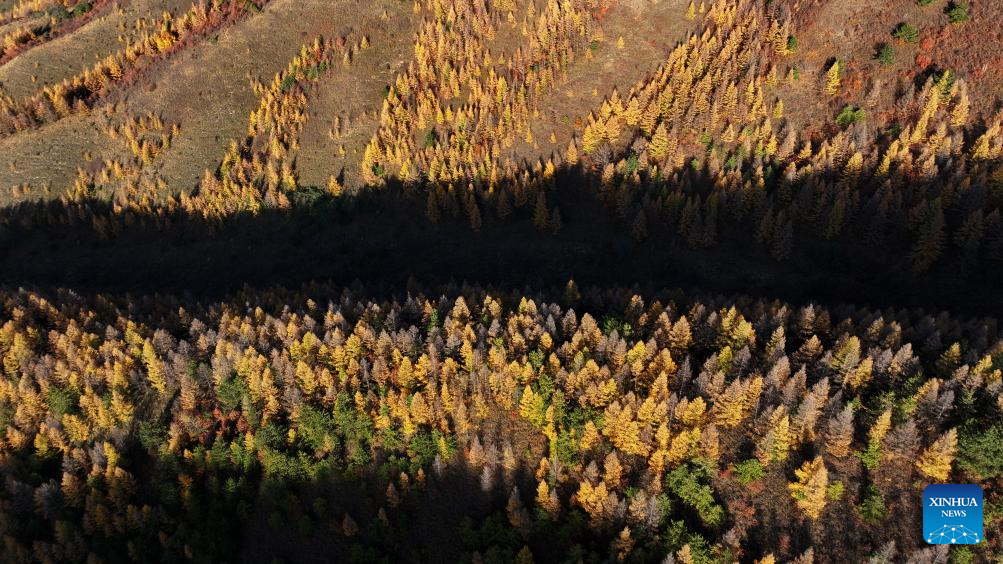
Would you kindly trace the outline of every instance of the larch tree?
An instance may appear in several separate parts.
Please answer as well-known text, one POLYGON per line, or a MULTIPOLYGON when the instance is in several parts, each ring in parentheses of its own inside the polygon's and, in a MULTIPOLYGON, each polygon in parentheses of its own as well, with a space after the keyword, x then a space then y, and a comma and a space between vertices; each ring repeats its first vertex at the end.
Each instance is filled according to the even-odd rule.
POLYGON ((644 240, 648 235, 647 221, 644 209, 640 209, 635 218, 632 226, 631 233, 634 238, 639 241, 644 240))
POLYGON ((559 233, 563 228, 564 223, 561 216, 559 208, 555 206, 550 218, 549 222, 550 230, 555 235, 559 233))
POLYGON ((916 468, 928 478, 941 482, 946 481, 949 477, 957 449, 957 429, 951 429, 945 433, 926 449, 921 454, 915 463, 916 468))
POLYGON ((160 394, 166 393, 166 379, 165 381, 163 366, 154 349, 151 341, 147 339, 143 344, 142 355, 143 361, 147 369, 147 378, 152 388, 160 394))
POLYGON ((534 208, 533 219, 533 223, 536 228, 542 231, 546 231, 548 229, 550 222, 550 217, 547 205, 545 193, 541 190, 538 194, 534 208))
POLYGON ((656 161, 660 162, 668 157, 669 141, 669 137, 664 122, 660 122, 656 127, 654 133, 648 146, 649 155, 656 161))
POLYGON ((819 456, 812 460, 805 462, 800 468, 795 471, 796 480, 790 483, 788 487, 796 505, 812 520, 818 519, 827 502, 828 474, 823 458, 819 456))
POLYGON ((825 86, 825 93, 830 96, 834 96, 839 93, 841 85, 841 75, 842 71, 840 62, 837 60, 831 65, 826 73, 825 86))
POLYGON ((838 458, 847 457, 853 438, 854 427, 853 424, 853 411, 852 406, 848 405, 837 415, 828 421, 825 437, 825 445, 827 453, 838 458))

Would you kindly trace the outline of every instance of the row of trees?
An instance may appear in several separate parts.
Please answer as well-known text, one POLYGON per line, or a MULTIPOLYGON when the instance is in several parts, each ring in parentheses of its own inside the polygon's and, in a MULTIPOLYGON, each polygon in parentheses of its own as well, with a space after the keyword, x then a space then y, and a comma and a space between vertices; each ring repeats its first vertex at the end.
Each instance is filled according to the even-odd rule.
MULTIPOLYGON (((97 160, 100 165, 79 169, 75 185, 62 199, 66 206, 83 206, 82 212, 98 232, 111 237, 138 216, 162 216, 181 211, 200 218, 217 219, 241 212, 253 213, 264 207, 288 208, 299 183, 294 167, 295 155, 299 148, 299 135, 307 118, 306 109, 308 91, 331 67, 337 54, 351 55, 369 46, 365 36, 352 45, 346 45, 343 39, 317 39, 309 45, 305 45, 284 70, 276 74, 270 83, 257 82, 253 85, 260 102, 250 115, 247 136, 238 141, 232 141, 216 172, 206 170, 197 190, 191 194, 171 195, 166 182, 152 164, 168 149, 181 127, 177 124, 166 124, 154 112, 128 119, 118 125, 110 125, 107 131, 109 137, 118 141, 131 157, 109 157, 97 160), (89 200, 109 200, 112 205, 97 213, 86 211, 89 200)), ((329 188, 333 196, 340 193, 340 185, 334 179, 329 188)))
POLYGON ((131 38, 124 48, 105 57, 86 70, 58 84, 43 87, 39 92, 22 100, 14 100, 9 97, 0 98, 0 134, 5 136, 63 118, 73 113, 89 110, 108 93, 109 89, 127 77, 136 78, 146 68, 184 46, 243 17, 253 7, 259 10, 267 0, 228 0, 224 2, 209 2, 199 0, 185 13, 177 17, 165 11, 159 26, 152 30, 145 30, 136 38, 131 38))
MULTIPOLYGON (((174 138, 181 130, 178 124, 167 125, 157 114, 149 112, 145 115, 126 119, 117 125, 109 125, 107 132, 111 138, 119 141, 120 147, 109 150, 107 155, 89 155, 92 161, 88 166, 79 168, 74 185, 64 197, 69 201, 82 201, 92 198, 107 198, 115 202, 115 209, 149 209, 159 199, 158 194, 165 189, 165 183, 156 175, 145 172, 145 166, 151 165, 169 149, 174 138)), ((119 226, 100 216, 89 217, 93 229, 103 236, 110 236, 119 226)))
POLYGON ((7 32, 0 40, 0 65, 5 64, 22 52, 39 44, 50 41, 81 26, 95 16, 96 12, 108 4, 107 0, 70 2, 70 0, 60 1, 49 0, 41 2, 22 2, 0 17, 0 21, 16 21, 28 13, 45 18, 42 22, 33 22, 29 25, 20 25, 7 32), (29 4, 37 9, 27 12, 29 4))
POLYGON ((259 105, 250 115, 247 136, 239 143, 233 140, 216 174, 206 170, 197 192, 191 196, 181 194, 180 205, 188 212, 208 218, 220 218, 238 212, 255 212, 264 206, 286 208, 290 205, 290 195, 297 190, 299 182, 294 169, 295 154, 299 148, 299 135, 306 121, 307 88, 318 80, 331 66, 337 53, 347 56, 369 45, 364 35, 354 46, 346 46, 343 40, 317 38, 311 45, 302 47, 300 54, 291 61, 285 70, 275 75, 270 84, 256 83, 254 89, 259 98, 259 105))
MULTIPOLYGON (((398 300, 376 301, 361 293, 314 287, 308 294, 284 291, 246 293, 223 302, 195 302, 163 296, 130 299, 7 291, 0 337, 0 457, 7 476, 0 493, 4 561, 159 560, 235 561, 241 532, 265 517, 278 537, 311 538, 318 527, 335 528, 330 549, 360 562, 405 555, 399 539, 418 538, 422 519, 456 527, 460 543, 421 544, 415 552, 431 559, 657 561, 668 555, 686 563, 747 559, 843 562, 902 555, 917 563, 943 556, 919 545, 920 493, 925 484, 953 480, 987 487, 986 528, 998 527, 1003 511, 989 483, 1000 477, 1003 346, 995 321, 920 312, 804 307, 740 298, 703 300, 578 288, 571 282, 560 299, 448 287, 438 299, 415 293, 398 300), (443 504, 436 500, 449 492, 463 501, 443 504)), ((999 558, 999 540, 989 537, 977 554, 999 558)))
MULTIPOLYGON (((786 260, 799 247, 826 246, 830 240, 848 241, 861 249, 893 249, 905 267, 921 273, 948 259, 953 269, 986 271, 1003 260, 999 166, 1003 150, 999 116, 975 121, 965 81, 947 70, 930 77, 921 88, 906 87, 894 106, 888 130, 875 130, 866 117, 877 112, 877 83, 869 97, 833 116, 835 128, 820 136, 812 123, 808 133, 786 119, 783 98, 787 91, 804 89, 797 64, 785 61, 796 49, 790 22, 772 19, 758 2, 716 2, 703 11, 704 29, 678 46, 657 73, 635 86, 624 98, 615 90, 587 120, 581 141, 573 140, 564 153, 536 163, 496 167, 495 148, 478 158, 477 144, 461 134, 436 135, 441 128, 434 126, 422 148, 419 141, 433 115, 441 123, 495 124, 481 109, 495 107, 517 116, 518 112, 484 99, 506 78, 489 65, 487 87, 470 87, 471 104, 443 112, 439 104, 420 104, 414 117, 403 112, 409 96, 421 97, 421 80, 403 73, 388 97, 380 133, 366 151, 362 165, 371 183, 387 172, 405 183, 419 182, 427 186, 427 217, 436 222, 442 212, 464 213, 477 230, 490 209, 503 220, 517 207, 530 205, 534 222, 541 229, 555 229, 546 218, 556 210, 538 206, 559 168, 585 165, 601 179, 596 192, 621 218, 632 235, 643 240, 655 226, 675 232, 691 247, 707 247, 736 232, 759 241, 777 260, 786 260), (450 165, 443 141, 456 140, 469 154, 450 165), (387 160, 403 169, 386 171, 387 160), (415 167, 412 158, 429 164, 415 167)), ((843 63, 837 60, 819 77, 818 98, 843 98, 843 63)), ((510 64, 515 70, 525 69, 526 87, 531 88, 535 71, 548 66, 510 64)), ((415 69, 431 69, 452 59, 443 55, 419 61, 415 69)), ((416 55, 421 60, 435 28, 427 22, 426 39, 417 41, 416 55)), ((573 49, 547 61, 572 60, 573 49)), ((437 73, 410 71, 434 82, 437 73)), ((460 64, 460 71, 442 76, 469 76, 460 64)), ((519 72, 506 85, 518 86, 519 72)), ((516 100, 531 100, 531 90, 516 100)), ((446 88, 445 99, 457 95, 446 88)), ((440 11, 447 25, 449 12, 440 11)))
POLYGON ((0 24, 4 24, 25 18, 29 16, 58 5, 63 5, 63 0, 18 0, 7 9, 0 12, 0 24))
POLYGON ((367 183, 376 184, 389 177, 408 183, 428 183, 455 187, 460 191, 469 184, 471 190, 493 190, 499 180, 516 176, 514 145, 521 140, 531 146, 535 144, 530 123, 539 112, 532 102, 540 93, 552 89, 563 71, 593 38, 595 1, 575 0, 565 2, 549 1, 538 11, 535 2, 527 2, 521 29, 526 41, 512 50, 498 52, 490 48, 507 15, 512 28, 518 27, 507 6, 466 0, 424 2, 422 8, 432 14, 422 25, 415 40, 415 57, 391 86, 381 114, 380 125, 362 158, 362 173, 367 183))

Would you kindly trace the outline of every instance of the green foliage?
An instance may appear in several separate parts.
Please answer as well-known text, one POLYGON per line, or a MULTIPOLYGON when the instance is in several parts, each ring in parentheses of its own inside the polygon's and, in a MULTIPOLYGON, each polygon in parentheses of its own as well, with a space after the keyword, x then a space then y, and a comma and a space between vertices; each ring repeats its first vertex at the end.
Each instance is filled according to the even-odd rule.
POLYGON ((829 484, 827 491, 827 498, 831 501, 836 501, 842 499, 845 491, 845 487, 842 481, 834 481, 829 484))
POLYGON ((424 146, 427 148, 434 147, 438 141, 436 133, 434 129, 430 129, 426 134, 424 140, 424 146))
POLYGON ((876 525, 883 521, 886 515, 886 506, 883 498, 879 490, 873 485, 869 485, 865 494, 861 502, 857 507, 857 511, 866 522, 873 525, 876 525))
POLYGON ((362 417, 354 410, 350 400, 344 392, 338 394, 333 411, 333 421, 345 448, 349 468, 361 468, 370 462, 370 446, 373 440, 371 419, 362 417))
POLYGON ((970 424, 963 428, 959 437, 959 443, 958 464, 967 471, 977 475, 986 480, 1003 476, 1003 423, 998 422, 987 429, 982 429, 976 424, 970 424))
POLYGON ((437 441, 438 433, 433 433, 425 431, 420 431, 410 438, 408 453, 414 463, 415 468, 424 466, 432 462, 437 454, 438 446, 437 441))
POLYGON ((64 6, 60 4, 48 8, 43 12, 40 13, 50 17, 54 23, 58 23, 70 18, 73 17, 73 13, 64 6))
POLYGON ((77 411, 78 394, 72 392, 52 385, 47 392, 47 403, 51 412, 59 418, 66 413, 72 413, 77 411))
POLYGON ((950 552, 950 564, 972 564, 975 560, 975 556, 971 547, 965 546, 953 546, 950 552))
POLYGON ((9 405, 5 402, 0 402, 0 428, 5 428, 12 423, 15 411, 13 407, 9 405))
POLYGON ((237 376, 235 375, 227 379, 221 380, 216 389, 216 396, 221 406, 227 410, 233 410, 239 408, 247 391, 245 383, 237 376))
POLYGON ((669 553, 675 553, 684 546, 689 545, 694 564, 710 564, 716 562, 712 555, 711 547, 706 539, 701 535, 688 529, 685 522, 681 520, 672 520, 661 534, 662 544, 667 548, 669 553))
POLYGON ((337 430, 332 416, 307 404, 301 407, 296 427, 298 436, 307 446, 316 451, 330 451, 337 447, 337 430))
POLYGON ((698 459, 675 469, 666 476, 666 486, 669 491, 679 497, 685 505, 695 510, 701 521, 708 527, 716 527, 723 523, 724 515, 724 510, 715 500, 712 489, 709 483, 713 471, 707 463, 698 459))
POLYGON ((543 364, 545 359, 542 351, 538 350, 533 350, 527 355, 527 359, 530 364, 534 370, 539 371, 543 364))
POLYGON ((879 61, 882 66, 889 66, 895 62, 896 53, 894 47, 888 43, 883 43, 878 46, 875 59, 879 61))
POLYGON ((963 2, 951 2, 946 9, 946 13, 951 24, 955 24, 955 25, 963 23, 969 20, 970 18, 968 11, 968 4, 963 2))
POLYGON ((902 22, 893 31, 892 36, 895 38, 907 43, 914 43, 918 41, 918 30, 910 24, 902 22))
POLYGON ((255 435, 255 444, 260 449, 279 449, 284 445, 285 435, 279 426, 270 422, 261 427, 255 435))
POLYGON ((787 49, 788 53, 794 53, 797 49, 798 45, 798 41, 796 36, 792 34, 788 38, 787 45, 787 49))
POLYGON ((166 441, 167 435, 167 430, 165 426, 155 421, 145 420, 139 422, 138 429, 138 437, 143 448, 150 452, 157 452, 162 444, 166 441))
MULTIPOLYGON (((957 80, 956 74, 952 70, 947 69, 937 75, 936 80, 936 85, 943 99, 948 99, 952 89, 957 80)), ((943 353, 942 357, 938 362, 952 356, 953 346, 943 353)), ((960 354, 956 364, 950 367, 951 372, 960 362, 960 354)))
POLYGON ((626 161, 625 174, 628 177, 633 175, 635 171, 637 171, 639 167, 639 163, 638 156, 635 152, 631 152, 626 161))
POLYGON ((735 464, 734 469, 737 480, 743 485, 747 485, 763 477, 764 470, 759 460, 755 458, 751 458, 742 462, 735 464))
POLYGON ((984 509, 984 520, 986 528, 996 527, 998 529, 1003 523, 1003 500, 998 496, 990 496, 985 500, 984 509))
POLYGON ((607 316, 603 318, 602 329, 603 334, 609 336, 615 331, 619 334, 620 337, 627 339, 631 337, 633 333, 633 329, 629 323, 620 320, 613 316, 607 316))
POLYGON ((310 212, 329 212, 331 209, 323 205, 334 203, 334 199, 325 189, 315 186, 306 186, 298 189, 291 194, 291 198, 295 206, 299 209, 307 210, 310 212))
POLYGON ((579 443, 580 437, 572 430, 564 429, 559 432, 556 444, 558 458, 564 465, 572 465, 577 461, 579 453, 579 443))
POLYGON ((879 467, 881 459, 881 453, 880 444, 876 442, 869 442, 865 449, 862 451, 854 453, 857 457, 868 470, 874 471, 879 467))
POLYGON ((865 113, 863 109, 852 107, 854 106, 846 105, 836 117, 836 123, 841 126, 845 127, 866 119, 865 113))

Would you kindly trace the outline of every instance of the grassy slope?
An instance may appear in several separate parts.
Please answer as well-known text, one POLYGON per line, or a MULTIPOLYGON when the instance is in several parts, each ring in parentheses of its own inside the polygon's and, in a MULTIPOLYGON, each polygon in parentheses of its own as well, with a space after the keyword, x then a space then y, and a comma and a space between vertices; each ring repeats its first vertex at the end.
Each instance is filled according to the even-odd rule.
MULTIPOLYGON (((116 143, 103 133, 109 121, 100 110, 87 115, 75 115, 40 128, 0 140, 0 201, 10 201, 9 187, 28 184, 33 188, 28 197, 44 196, 42 185, 51 186, 54 196, 72 185, 77 168, 85 165, 84 152, 100 153, 116 143)), ((135 22, 138 18, 158 19, 163 10, 183 8, 192 5, 186 0, 171 0, 167 2, 140 0, 125 6, 123 15, 114 9, 72 33, 28 50, 0 68, 0 80, 8 94, 18 97, 29 96, 46 84, 57 82, 91 66, 97 55, 105 55, 123 47, 117 40, 120 22, 135 22), (40 77, 37 84, 31 84, 32 73, 40 77)))
POLYGON ((13 186, 27 184, 31 186, 28 198, 43 196, 42 187, 47 184, 52 190, 52 194, 57 195, 73 184, 76 169, 84 164, 83 152, 101 147, 108 142, 103 131, 103 118, 94 114, 71 116, 41 129, 26 132, 0 140, 0 201, 12 201, 8 189, 13 186))
POLYGON ((586 116, 616 89, 625 98, 631 87, 658 68, 665 60, 678 41, 686 40, 687 34, 698 26, 684 18, 688 0, 663 0, 655 4, 645 1, 615 3, 599 20, 605 37, 590 57, 578 57, 568 69, 567 80, 539 98, 540 117, 533 129, 537 147, 530 147, 523 141, 516 145, 530 159, 549 157, 555 151, 559 154, 564 152, 573 135, 581 136, 586 116), (617 48, 617 41, 621 36, 625 40, 623 49, 617 48), (556 146, 549 141, 551 132, 557 138, 556 146))
MULTIPOLYGON (((149 76, 126 91, 111 96, 108 105, 89 114, 70 117, 36 130, 0 140, 0 199, 10 200, 9 187, 29 183, 33 188, 28 197, 44 196, 40 188, 47 183, 55 196, 71 185, 77 168, 86 164, 83 156, 86 151, 97 157, 110 156, 120 151, 121 145, 105 133, 107 126, 147 112, 157 113, 168 123, 178 123, 182 130, 170 149, 158 162, 159 172, 174 190, 191 190, 205 168, 215 168, 231 139, 245 134, 249 112, 258 104, 247 76, 268 80, 294 57, 302 43, 319 34, 333 34, 338 26, 327 3, 321 0, 305 1, 277 0, 260 13, 237 24, 208 41, 196 45, 153 68, 149 76), (290 41, 288 31, 298 29, 295 41, 290 41)), ((160 13, 151 4, 148 16, 160 13)), ((71 42, 76 33, 63 39, 71 42)))
POLYGON ((418 18, 401 2, 393 0, 380 0, 372 2, 346 2, 330 8, 329 19, 339 22, 338 35, 346 36, 346 45, 356 44, 364 34, 369 38, 370 47, 360 52, 348 68, 339 63, 321 79, 317 88, 311 92, 308 107, 309 118, 301 135, 297 165, 301 184, 323 186, 331 175, 343 172, 348 184, 358 183, 360 152, 373 135, 382 103, 382 90, 410 60, 413 52, 413 37, 418 18), (330 134, 336 116, 343 123, 342 135, 335 139, 330 134), (338 150, 343 145, 346 155, 341 156, 338 150))
POLYGON ((151 110, 160 113, 168 122, 180 124, 181 132, 163 158, 160 172, 174 192, 189 191, 196 185, 204 170, 217 167, 230 141, 246 134, 249 113, 259 102, 248 76, 268 83, 296 55, 303 44, 311 42, 318 35, 329 37, 338 33, 351 14, 370 9, 360 1, 338 3, 335 7, 325 0, 276 0, 268 5, 262 12, 226 30, 213 39, 195 46, 158 69, 145 86, 129 92, 125 111, 136 114, 151 110))
POLYGON ((113 6, 106 8, 105 12, 73 32, 32 48, 0 67, 0 79, 11 96, 18 98, 30 96, 46 85, 54 84, 71 77, 92 66, 97 59, 102 58, 122 48, 123 44, 118 41, 120 24, 132 25, 140 17, 151 21, 151 25, 156 26, 164 10, 179 13, 191 5, 189 0, 138 0, 125 4, 120 11, 113 6), (32 83, 32 76, 37 77, 37 82, 32 83))
MULTIPOLYGON (((994 114, 1000 93, 1000 71, 1003 67, 1000 45, 994 35, 1002 32, 991 23, 1003 15, 1003 6, 985 2, 971 8, 972 20, 962 25, 951 25, 945 12, 947 1, 937 0, 926 6, 921 6, 914 0, 886 0, 878 2, 852 2, 828 0, 818 3, 817 11, 795 31, 799 45, 796 53, 783 62, 797 65, 802 78, 785 92, 785 116, 800 129, 815 128, 832 121, 839 109, 847 104, 872 109, 867 118, 873 127, 886 127, 893 117, 888 113, 881 115, 879 110, 893 108, 896 97, 915 83, 922 84, 928 74, 950 68, 969 82, 973 113, 988 118, 994 114), (842 90, 839 96, 830 99, 821 94, 825 71, 834 59, 841 61, 845 70, 842 90), (892 32, 899 23, 909 23, 919 31, 919 39, 914 44, 893 39, 892 32), (895 49, 894 63, 883 67, 875 58, 878 46, 885 42, 895 49), (882 85, 869 108, 868 100, 874 80, 882 85)), ((782 77, 786 70, 785 66, 777 69, 782 77)))
MULTIPOLYGON (((24 27, 29 27, 37 25, 44 24, 46 20, 42 17, 36 18, 30 17, 21 19, 15 20, 0 24, 0 37, 4 37, 9 33, 24 27)), ((6 10, 0 7, 0 14, 6 10)), ((2 21, 2 15, 0 15, 0 21, 2 21)))

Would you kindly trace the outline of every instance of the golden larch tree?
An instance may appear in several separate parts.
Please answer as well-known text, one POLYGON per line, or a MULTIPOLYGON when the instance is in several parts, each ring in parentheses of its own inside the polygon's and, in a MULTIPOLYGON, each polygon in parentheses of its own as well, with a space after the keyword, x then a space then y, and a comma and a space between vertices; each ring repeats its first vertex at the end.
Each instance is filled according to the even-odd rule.
POLYGON ((948 479, 957 449, 957 429, 951 429, 938 438, 931 446, 924 450, 915 463, 917 469, 927 477, 942 482, 948 479))
POLYGON ((788 486, 795 503, 810 519, 814 520, 818 518, 826 504, 828 483, 828 473, 822 458, 818 455, 814 460, 808 461, 795 471, 796 480, 788 486))

